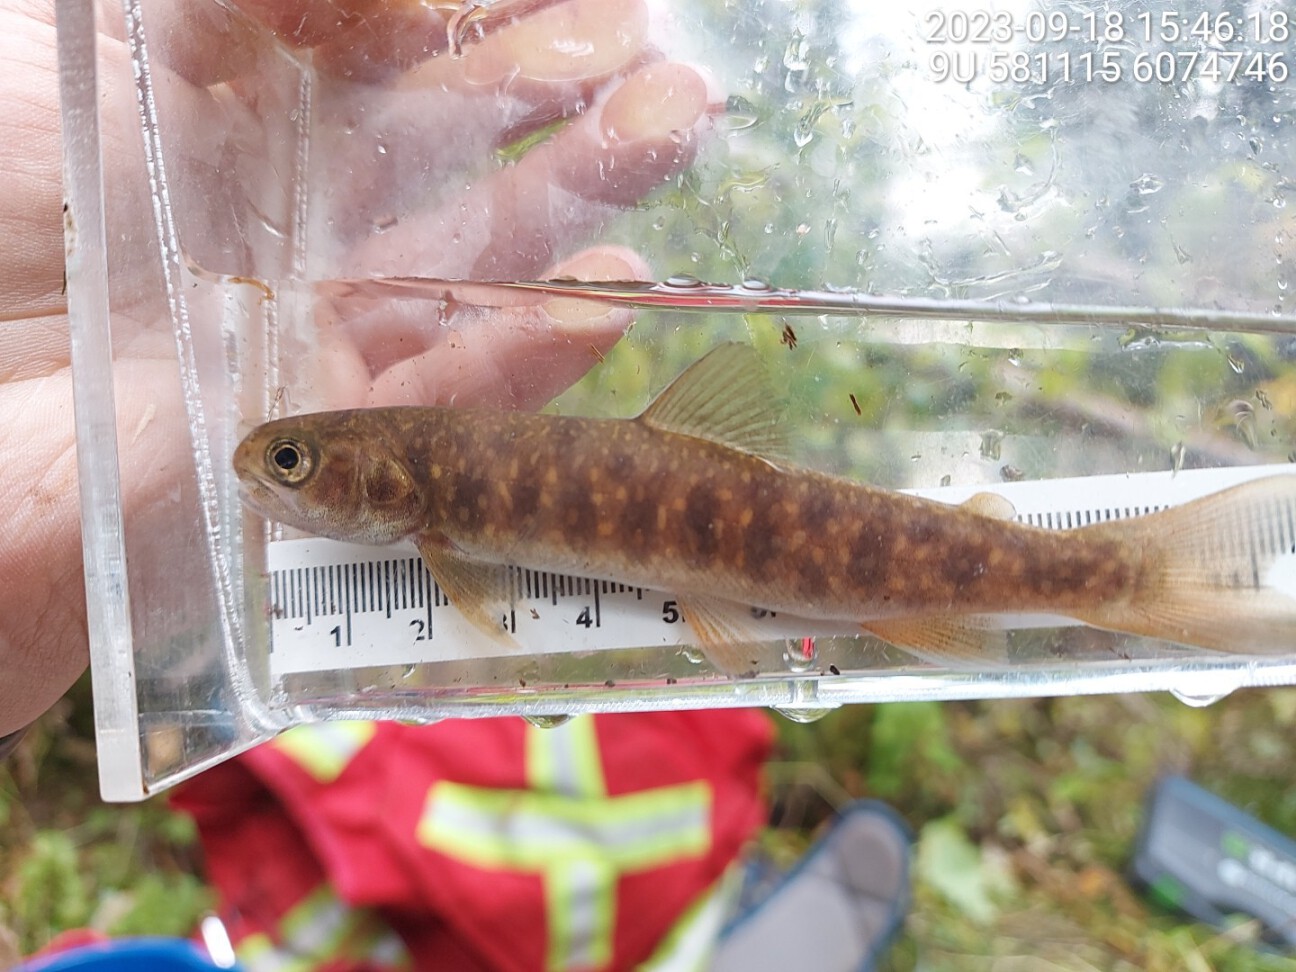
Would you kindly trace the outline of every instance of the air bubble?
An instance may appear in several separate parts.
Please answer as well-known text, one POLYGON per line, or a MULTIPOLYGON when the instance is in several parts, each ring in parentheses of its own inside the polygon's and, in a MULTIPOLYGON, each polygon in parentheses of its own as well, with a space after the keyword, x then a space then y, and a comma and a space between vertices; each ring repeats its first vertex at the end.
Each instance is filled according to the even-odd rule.
POLYGON ((569 714, 556 714, 552 715, 523 715, 522 718, 531 725, 539 729, 552 729, 563 725, 570 721, 573 717, 569 714))
POLYGON ((817 645, 814 637, 806 637, 799 639, 786 639, 784 643, 783 655, 784 661, 789 671, 798 673, 807 671, 817 663, 817 645))

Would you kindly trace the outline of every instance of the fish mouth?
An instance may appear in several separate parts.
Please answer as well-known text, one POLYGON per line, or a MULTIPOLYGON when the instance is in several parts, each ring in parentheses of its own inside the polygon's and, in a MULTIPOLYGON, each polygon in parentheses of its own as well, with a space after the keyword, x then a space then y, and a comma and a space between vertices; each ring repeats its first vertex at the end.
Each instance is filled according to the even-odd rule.
POLYGON ((256 478, 247 478, 240 481, 239 496, 244 505, 255 512, 270 519, 283 520, 283 515, 286 511, 286 506, 277 492, 268 485, 256 478))

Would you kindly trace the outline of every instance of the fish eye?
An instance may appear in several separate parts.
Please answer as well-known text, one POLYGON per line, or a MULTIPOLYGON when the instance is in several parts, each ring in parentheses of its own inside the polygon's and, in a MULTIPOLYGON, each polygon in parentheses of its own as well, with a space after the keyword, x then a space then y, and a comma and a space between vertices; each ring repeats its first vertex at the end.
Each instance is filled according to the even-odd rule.
POLYGON ((311 473, 314 465, 311 451, 304 443, 291 439, 276 439, 270 443, 266 452, 267 462, 273 474, 282 482, 288 485, 297 485, 304 481, 311 473))

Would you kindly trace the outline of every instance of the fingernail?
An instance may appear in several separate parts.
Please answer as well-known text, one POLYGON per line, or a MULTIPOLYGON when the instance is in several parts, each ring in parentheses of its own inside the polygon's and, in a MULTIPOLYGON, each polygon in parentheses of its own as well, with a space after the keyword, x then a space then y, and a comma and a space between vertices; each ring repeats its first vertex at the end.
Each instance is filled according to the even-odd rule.
POLYGON ((509 32, 504 39, 504 48, 521 76, 538 81, 574 81, 611 75, 637 57, 642 49, 648 26, 647 12, 641 0, 605 0, 601 3, 563 4, 538 13, 526 21, 526 28, 509 32))
MULTIPOLYGON (((587 330, 602 326, 614 315, 623 316, 629 313, 626 309, 594 300, 560 297, 544 302, 543 309, 557 327, 564 330, 587 330)), ((604 251, 587 254, 558 268, 559 273, 587 281, 611 281, 634 279, 637 269, 615 254, 604 251)))
POLYGON ((666 137, 675 132, 691 128, 704 111, 706 103, 706 87, 702 79, 695 71, 681 64, 657 64, 646 68, 626 80, 604 107, 602 115, 603 130, 611 137, 624 142, 666 137))

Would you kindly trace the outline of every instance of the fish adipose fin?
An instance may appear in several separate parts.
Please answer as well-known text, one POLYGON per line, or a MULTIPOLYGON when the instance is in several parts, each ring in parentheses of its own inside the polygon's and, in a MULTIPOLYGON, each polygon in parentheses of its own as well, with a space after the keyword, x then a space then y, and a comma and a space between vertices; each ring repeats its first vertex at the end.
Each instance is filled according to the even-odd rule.
POLYGON ((429 572, 453 605, 467 620, 497 643, 512 649, 520 648, 517 642, 503 629, 502 621, 512 607, 513 595, 509 571, 506 566, 479 562, 465 557, 438 533, 423 533, 415 537, 416 545, 429 572))
POLYGON ((718 442, 743 451, 773 459, 787 456, 783 401, 769 382, 759 357, 748 344, 727 343, 718 346, 679 375, 637 419, 655 428, 718 442))
POLYGON ((1085 527, 1084 531, 1108 532, 1145 550, 1149 576, 1128 601, 1101 605, 1091 611, 1067 612, 1087 624, 1220 651, 1245 654, 1289 654, 1296 650, 1296 475, 1281 475, 1246 483, 1180 506, 1131 521, 1085 527))
POLYGON ((759 644, 763 639, 745 623, 741 612, 747 610, 734 603, 704 596, 676 596, 683 620, 688 624, 707 658, 718 671, 733 676, 753 675, 759 666, 760 654, 759 644))
POLYGON ((934 616, 912 618, 906 617, 867 622, 861 625, 863 630, 925 661, 947 668, 984 670, 1008 666, 1007 632, 999 628, 988 627, 986 620, 977 616, 934 616))
POLYGON ((1017 513, 1013 503, 1002 495, 990 492, 978 492, 960 504, 962 508, 990 518, 1008 521, 1016 519, 1017 513))

